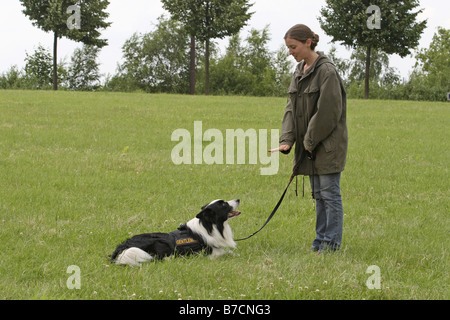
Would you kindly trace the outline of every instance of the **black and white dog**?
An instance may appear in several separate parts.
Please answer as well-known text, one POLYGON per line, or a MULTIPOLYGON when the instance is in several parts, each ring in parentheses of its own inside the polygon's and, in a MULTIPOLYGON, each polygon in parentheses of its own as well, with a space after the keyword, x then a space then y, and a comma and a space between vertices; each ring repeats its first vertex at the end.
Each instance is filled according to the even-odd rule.
POLYGON ((169 233, 147 233, 134 236, 119 244, 111 256, 111 260, 117 264, 129 265, 132 266, 155 259, 160 259, 174 254, 185 255, 203 250, 207 253, 211 254, 211 258, 215 258, 225 253, 224 248, 235 248, 236 244, 233 239, 231 228, 228 223, 228 219, 238 216, 242 212, 236 211, 240 203, 239 198, 232 201, 216 200, 202 207, 196 217, 185 224, 181 224, 177 230, 169 233))

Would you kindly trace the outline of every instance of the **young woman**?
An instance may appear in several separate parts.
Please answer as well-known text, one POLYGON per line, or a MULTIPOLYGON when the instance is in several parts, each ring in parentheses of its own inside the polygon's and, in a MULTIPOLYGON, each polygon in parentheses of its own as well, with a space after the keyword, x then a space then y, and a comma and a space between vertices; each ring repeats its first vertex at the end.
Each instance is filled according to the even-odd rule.
POLYGON ((299 62, 295 71, 288 91, 290 96, 286 107, 282 125, 279 148, 273 150, 288 154, 295 143, 295 152, 294 165, 303 160, 297 169, 297 174, 308 175, 316 204, 316 237, 312 244, 312 250, 316 251, 329 250, 339 250, 341 245, 343 228, 343 208, 340 191, 340 178, 345 166, 348 142, 346 120, 346 94, 342 81, 333 64, 323 53, 314 50, 320 38, 305 25, 299 24, 288 30, 284 38, 290 54, 299 62), (307 156, 302 156, 306 152, 307 156))

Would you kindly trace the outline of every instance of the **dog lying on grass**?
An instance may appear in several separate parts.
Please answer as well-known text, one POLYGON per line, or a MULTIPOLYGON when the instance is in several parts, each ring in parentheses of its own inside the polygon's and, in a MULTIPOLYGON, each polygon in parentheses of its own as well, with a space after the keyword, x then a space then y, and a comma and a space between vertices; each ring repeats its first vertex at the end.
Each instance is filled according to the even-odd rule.
POLYGON ((112 261, 117 264, 133 266, 156 259, 161 259, 168 256, 174 255, 186 255, 197 252, 203 251, 211 255, 211 259, 225 254, 225 248, 235 248, 236 244, 233 239, 231 228, 228 223, 228 220, 241 214, 237 209, 240 203, 240 199, 229 200, 231 201, 215 200, 202 207, 200 212, 191 220, 185 224, 181 224, 176 231, 168 233, 146 233, 133 236, 117 246, 111 257, 112 261))

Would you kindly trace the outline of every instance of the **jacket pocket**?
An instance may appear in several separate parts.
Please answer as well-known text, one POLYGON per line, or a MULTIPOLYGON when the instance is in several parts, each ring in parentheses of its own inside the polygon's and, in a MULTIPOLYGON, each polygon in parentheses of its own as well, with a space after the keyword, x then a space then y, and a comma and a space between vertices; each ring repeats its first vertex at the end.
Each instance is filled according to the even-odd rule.
POLYGON ((318 86, 311 84, 311 85, 307 87, 304 91, 305 94, 313 94, 318 93, 320 89, 319 88, 318 86))
POLYGON ((327 152, 328 153, 336 150, 336 147, 334 131, 326 138, 326 139, 322 141, 323 147, 324 145, 325 152, 327 152))
POLYGON ((320 90, 318 86, 312 84, 305 89, 303 93, 303 99, 306 113, 312 118, 313 114, 317 111, 317 104, 320 94, 320 90))

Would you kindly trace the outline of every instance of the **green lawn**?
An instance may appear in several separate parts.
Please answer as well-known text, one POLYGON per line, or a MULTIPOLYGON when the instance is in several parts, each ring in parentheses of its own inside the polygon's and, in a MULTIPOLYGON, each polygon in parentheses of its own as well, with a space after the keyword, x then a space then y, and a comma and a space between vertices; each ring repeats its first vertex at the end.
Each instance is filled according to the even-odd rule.
MULTIPOLYGON (((195 216, 201 205, 218 198, 240 198, 242 215, 230 222, 236 238, 247 236, 261 226, 277 202, 289 179, 293 156, 280 155, 278 175, 260 175, 261 164, 173 164, 170 153, 177 143, 170 140, 174 130, 184 128, 193 133, 195 121, 202 121, 203 131, 216 128, 225 135, 226 129, 280 129, 286 99, 276 98, 230 97, 34 91, 0 91, 0 221, 2 249, 0 253, 0 299, 431 299, 449 299, 449 217, 450 109, 448 103, 348 100, 349 149, 347 166, 341 183, 345 214, 343 244, 340 253, 315 254, 309 250, 314 236, 315 214, 306 181, 305 199, 301 197, 302 179, 298 179, 300 196, 296 197, 292 186, 274 219, 255 237, 239 243, 234 255, 227 255, 212 261, 203 255, 145 264, 140 269, 111 265, 107 259, 117 244, 133 234, 157 231, 168 232, 195 216), (381 289, 369 289, 365 282, 374 274, 365 272, 372 264, 380 267, 381 289), (74 273, 66 273, 71 265, 79 266, 80 289, 69 289, 74 273)), ((203 141, 203 148, 211 142, 203 141)))

